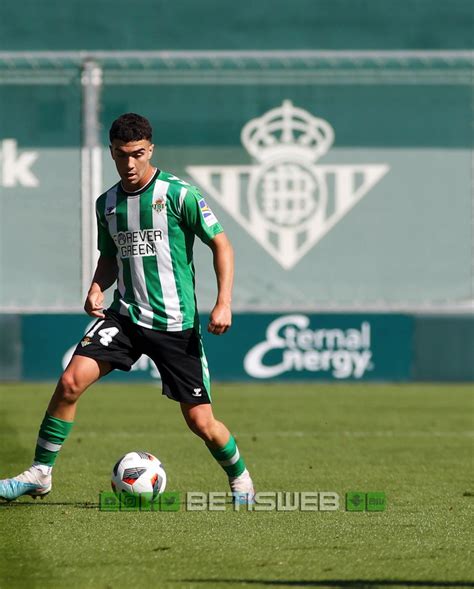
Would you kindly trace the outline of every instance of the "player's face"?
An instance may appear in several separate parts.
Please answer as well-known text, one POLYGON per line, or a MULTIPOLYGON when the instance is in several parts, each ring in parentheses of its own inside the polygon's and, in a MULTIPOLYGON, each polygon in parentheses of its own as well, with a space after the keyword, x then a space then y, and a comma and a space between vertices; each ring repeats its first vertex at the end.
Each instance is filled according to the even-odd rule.
POLYGON ((153 152, 153 145, 149 141, 144 139, 127 143, 114 139, 110 148, 112 157, 125 189, 131 191, 137 190, 146 184, 150 178, 153 170, 150 162, 153 152))

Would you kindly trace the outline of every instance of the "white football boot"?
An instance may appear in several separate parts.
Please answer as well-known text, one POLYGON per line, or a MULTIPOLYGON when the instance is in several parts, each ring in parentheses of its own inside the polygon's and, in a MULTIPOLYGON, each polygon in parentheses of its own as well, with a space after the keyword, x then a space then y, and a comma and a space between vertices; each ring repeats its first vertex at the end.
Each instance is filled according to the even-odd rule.
POLYGON ((249 473, 246 468, 243 473, 237 477, 229 477, 229 482, 233 498, 233 502, 243 505, 247 504, 251 504, 255 502, 255 493, 253 483, 249 473))
POLYGON ((0 498, 11 501, 23 495, 29 495, 36 499, 38 496, 42 498, 50 492, 52 487, 52 483, 51 468, 43 467, 43 468, 33 465, 30 468, 14 478, 0 480, 0 498))

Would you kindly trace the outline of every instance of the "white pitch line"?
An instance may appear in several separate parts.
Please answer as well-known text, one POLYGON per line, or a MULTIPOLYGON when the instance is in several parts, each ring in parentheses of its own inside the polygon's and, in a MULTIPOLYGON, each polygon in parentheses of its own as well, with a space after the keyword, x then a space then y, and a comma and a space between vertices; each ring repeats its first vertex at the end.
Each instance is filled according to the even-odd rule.
MULTIPOLYGON (((429 437, 474 437, 474 431, 447 432, 437 431, 426 432, 420 431, 354 431, 305 432, 303 431, 261 431, 256 430, 255 432, 234 432, 236 437, 294 437, 298 438, 309 437, 356 437, 360 438, 379 437, 429 437)), ((189 436, 189 431, 164 433, 151 431, 147 432, 132 432, 121 431, 111 433, 113 437, 126 438, 152 437, 163 438, 180 437, 189 436)), ((78 438, 97 437, 104 437, 104 432, 86 431, 88 432, 77 432, 78 438)))

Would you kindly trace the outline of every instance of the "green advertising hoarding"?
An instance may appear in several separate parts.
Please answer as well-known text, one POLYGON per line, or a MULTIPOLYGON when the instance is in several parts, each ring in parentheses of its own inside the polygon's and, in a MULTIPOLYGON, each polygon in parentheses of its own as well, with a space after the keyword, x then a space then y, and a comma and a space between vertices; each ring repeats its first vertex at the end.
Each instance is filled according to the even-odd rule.
MULTIPOLYGON (((212 378, 216 380, 239 380, 274 381, 278 380, 381 381, 385 380, 402 381, 411 379, 413 318, 403 315, 353 314, 349 315, 287 313, 283 314, 235 314, 232 329, 223 337, 213 336, 204 331, 203 336, 212 378)), ((22 315, 22 378, 28 380, 51 380, 57 378, 69 360, 77 342, 95 322, 84 315, 22 315)), ((153 363, 143 355, 134 366, 130 374, 118 371, 105 378, 113 380, 159 380, 159 374, 153 363)), ((201 315, 201 325, 205 328, 207 316, 201 315)))
MULTIPOLYGON (((202 314, 203 337, 213 380, 252 380, 256 382, 268 382, 302 380, 343 382, 378 381, 427 381, 474 382, 474 315, 439 316, 435 315, 351 314, 311 314, 294 312, 277 314, 235 314, 231 330, 223 337, 212 336, 205 331, 207 316, 202 314)), ((0 381, 17 380, 56 380, 68 361, 77 342, 95 322, 84 314, 34 315, 0 315, 0 381)), ((143 355, 128 374, 117 370, 106 378, 111 381, 160 381, 156 367, 143 355)))

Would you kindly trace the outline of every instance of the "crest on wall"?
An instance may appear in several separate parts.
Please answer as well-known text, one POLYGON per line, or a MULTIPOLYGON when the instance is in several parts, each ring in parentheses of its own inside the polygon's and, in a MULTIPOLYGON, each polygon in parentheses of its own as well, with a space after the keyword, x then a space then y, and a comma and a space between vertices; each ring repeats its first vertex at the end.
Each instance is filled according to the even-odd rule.
POLYGON ((212 197, 285 269, 290 269, 338 223, 381 179, 389 170, 388 164, 357 164, 319 165, 317 161, 330 150, 335 138, 334 130, 328 122, 285 100, 282 105, 269 111, 260 117, 251 120, 242 128, 241 142, 255 162, 251 166, 188 166, 187 171, 201 188, 212 197))

